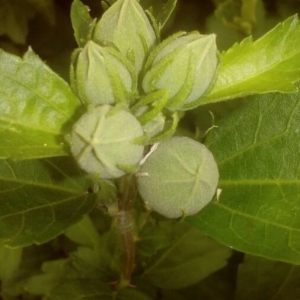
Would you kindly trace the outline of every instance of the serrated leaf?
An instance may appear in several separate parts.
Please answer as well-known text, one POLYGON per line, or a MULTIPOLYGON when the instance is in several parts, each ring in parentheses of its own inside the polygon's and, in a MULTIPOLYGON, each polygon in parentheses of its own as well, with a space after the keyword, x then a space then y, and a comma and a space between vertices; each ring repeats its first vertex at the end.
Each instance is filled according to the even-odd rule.
POLYGON ((148 266, 144 274, 145 278, 157 287, 169 289, 175 289, 185 287, 196 283, 226 265, 226 261, 232 253, 230 249, 219 244, 210 238, 183 224, 181 224, 175 228, 177 228, 176 238, 170 246, 165 250, 159 253, 155 258, 152 265, 148 266))
POLYGON ((93 20, 90 16, 89 11, 90 11, 89 7, 84 5, 80 0, 74 0, 71 6, 71 20, 74 31, 75 38, 79 47, 83 47, 89 39, 91 34, 91 29, 93 24, 93 20))
MULTIPOLYGON (((40 269, 41 264, 45 261, 53 259, 57 257, 57 250, 53 243, 45 243, 47 244, 37 246, 35 245, 29 247, 12 249, 13 248, 6 247, 9 249, 16 252, 18 251, 22 253, 22 258, 20 263, 12 279, 8 281, 2 282, 1 287, 1 299, 6 300, 14 300, 20 295, 24 293, 24 287, 26 280, 34 274, 36 274, 40 269)), ((7 262, 3 264, 3 268, 5 268, 5 264, 15 265, 15 259, 13 263, 9 261, 9 257, 10 256, 6 257, 7 262)))
POLYGON ((268 299, 277 300, 289 300, 300 299, 300 291, 299 287, 300 275, 300 267, 281 262, 271 261, 258 257, 247 255, 239 268, 237 278, 236 300, 244 299, 245 300, 264 300, 268 299))
POLYGON ((99 242, 92 248, 86 247, 78 247, 76 251, 71 254, 72 260, 74 265, 85 277, 102 279, 108 282, 113 281, 119 276, 120 270, 120 259, 121 255, 120 251, 121 249, 119 232, 113 228, 104 234, 99 238, 99 242))
POLYGON ((71 158, 57 158, 56 159, 40 160, 32 160, 15 162, 6 160, 0 160, 0 195, 1 199, 0 214, 0 242, 11 247, 17 247, 29 245, 35 243, 40 244, 50 240, 60 234, 69 226, 79 221, 92 207, 95 201, 94 195, 88 194, 87 190, 90 184, 85 175, 80 172, 71 158))
POLYGON ((38 295, 47 295, 50 291, 63 282, 68 278, 76 277, 80 277, 80 273, 73 269, 71 265, 69 260, 65 259, 56 260, 50 261, 43 263, 42 268, 42 272, 43 273, 31 276, 26 282, 24 286, 25 290, 33 294, 38 295))
POLYGON ((79 106, 79 102, 65 82, 49 68, 30 50, 24 55, 23 59, 0 50, 0 79, 1 83, 0 96, 0 158, 25 159, 67 155, 69 146, 65 142, 64 135, 68 133, 71 120, 79 106))
POLYGON ((289 18, 284 22, 279 24, 261 38, 254 42, 251 37, 244 39, 240 44, 236 44, 227 51, 221 54, 221 64, 217 78, 211 90, 202 103, 209 103, 254 94, 259 94, 273 92, 281 92, 285 93, 298 91, 295 84, 300 78, 300 42, 299 38, 300 30, 299 20, 296 15, 289 18))
POLYGON ((299 153, 300 141, 299 121, 300 117, 300 94, 271 94, 252 97, 249 104, 231 114, 228 118, 223 120, 217 129, 212 130, 212 134, 207 141, 207 145, 214 155, 218 165, 220 174, 219 188, 222 190, 218 200, 213 202, 197 215, 190 218, 190 222, 203 232, 213 237, 222 243, 244 252, 266 257, 271 259, 300 264, 300 220, 298 216, 300 209, 300 157, 299 153))

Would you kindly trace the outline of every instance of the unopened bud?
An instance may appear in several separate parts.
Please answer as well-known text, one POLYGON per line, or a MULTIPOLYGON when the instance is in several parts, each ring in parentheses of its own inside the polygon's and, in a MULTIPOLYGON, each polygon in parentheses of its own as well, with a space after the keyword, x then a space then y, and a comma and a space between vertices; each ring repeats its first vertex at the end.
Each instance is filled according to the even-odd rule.
POLYGON ((202 35, 197 32, 192 33, 179 36, 177 35, 171 37, 157 46, 150 55, 145 67, 145 73, 142 84, 144 91, 147 93, 162 89, 168 90, 169 94, 169 98, 166 107, 171 110, 186 110, 198 106, 201 97, 208 88, 214 77, 218 62, 215 35, 202 35))
POLYGON ((74 124, 72 132, 72 138, 71 151, 81 168, 89 173, 95 174, 99 174, 101 178, 117 178, 130 171, 134 172, 143 156, 143 151, 144 147, 139 143, 143 136, 143 130, 137 119, 129 112, 123 109, 119 109, 113 108, 109 105, 95 107, 92 111, 86 113, 74 124))
POLYGON ((198 212, 211 201, 216 191, 219 177, 218 167, 211 152, 202 144, 196 141, 186 137, 174 137, 163 141, 156 146, 142 164, 137 176, 138 189, 142 198, 151 209, 169 218, 177 218, 186 215, 192 215, 198 212))
POLYGON ((135 67, 136 71, 139 72, 143 66, 144 60, 150 48, 152 48, 156 40, 155 33, 143 9, 136 0, 118 0, 105 12, 100 20, 96 25, 93 35, 93 40, 100 44, 105 45, 114 44, 119 49, 121 53, 131 61, 135 67))
POLYGON ((90 40, 79 53, 74 63, 71 76, 72 86, 75 87, 77 93, 82 102, 87 103, 92 103, 96 105, 111 104, 123 101, 129 101, 136 87, 136 80, 132 66, 117 50, 107 47, 102 47, 90 40))

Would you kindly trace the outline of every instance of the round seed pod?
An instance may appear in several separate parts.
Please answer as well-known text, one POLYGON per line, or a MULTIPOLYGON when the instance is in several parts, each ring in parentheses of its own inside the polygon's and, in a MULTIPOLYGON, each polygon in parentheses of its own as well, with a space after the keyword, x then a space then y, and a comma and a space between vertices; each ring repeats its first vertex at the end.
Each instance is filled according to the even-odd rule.
POLYGON ((99 174, 101 178, 117 178, 128 172, 136 170, 143 155, 143 149, 145 148, 136 141, 143 136, 143 130, 137 119, 128 111, 121 109, 113 109, 109 104, 97 107, 81 116, 81 117, 73 126, 71 137, 72 138, 71 151, 81 168, 87 172, 99 174))
POLYGON ((202 144, 196 141, 186 137, 173 137, 160 143, 157 148, 153 151, 141 166, 137 177, 138 189, 142 198, 151 209, 169 218, 177 218, 186 215, 191 215, 198 212, 211 201, 216 190, 218 182, 219 176, 217 165, 211 152, 202 144))

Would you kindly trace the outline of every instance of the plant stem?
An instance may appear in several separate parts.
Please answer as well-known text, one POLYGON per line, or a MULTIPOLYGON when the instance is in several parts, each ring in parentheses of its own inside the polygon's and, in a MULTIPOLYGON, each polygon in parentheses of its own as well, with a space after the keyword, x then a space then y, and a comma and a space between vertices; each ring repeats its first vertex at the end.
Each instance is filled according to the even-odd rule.
POLYGON ((136 189, 135 184, 131 176, 123 179, 125 180, 122 182, 124 185, 120 187, 121 195, 119 199, 119 211, 117 215, 117 222, 120 232, 121 236, 122 252, 122 263, 121 276, 119 288, 127 287, 130 283, 132 274, 135 262, 135 242, 133 228, 133 221, 131 213, 131 210, 136 193, 136 189))

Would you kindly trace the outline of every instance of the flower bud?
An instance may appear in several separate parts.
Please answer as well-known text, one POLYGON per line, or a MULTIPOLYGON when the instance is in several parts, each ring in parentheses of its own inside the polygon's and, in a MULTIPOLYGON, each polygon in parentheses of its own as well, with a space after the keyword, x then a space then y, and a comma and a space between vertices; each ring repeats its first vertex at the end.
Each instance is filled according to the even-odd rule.
POLYGON ((161 89, 166 89, 169 93, 169 99, 166 107, 171 110, 186 110, 198 106, 200 98, 208 88, 214 76, 217 66, 218 61, 215 35, 202 35, 197 32, 192 33, 179 36, 177 35, 171 37, 157 46, 150 55, 145 67, 145 73, 142 84, 144 91, 148 93, 161 89))
POLYGON ((219 175, 217 165, 211 152, 202 144, 196 141, 186 137, 173 137, 158 144, 157 148, 151 153, 142 165, 137 176, 138 190, 142 198, 151 209, 169 218, 177 218, 182 216, 195 214, 211 201, 216 191, 219 175))
MULTIPOLYGON (((145 137, 146 135, 147 140, 149 140, 153 137, 159 133, 164 129, 165 123, 165 119, 166 119, 162 112, 159 112, 154 118, 142 125, 144 131, 145 137)), ((142 107, 137 111, 135 115, 137 118, 142 115, 145 111, 147 111, 148 106, 143 106, 145 107, 142 107)))
POLYGON ((136 0, 118 0, 105 12, 100 20, 96 25, 93 35, 93 40, 100 44, 107 45, 114 44, 119 49, 121 53, 131 61, 135 67, 137 73, 141 70, 145 57, 148 53, 149 49, 154 45, 156 38, 155 33, 143 9, 136 0))
POLYGON ((136 88, 136 80, 133 69, 129 61, 123 58, 121 54, 115 49, 107 47, 102 47, 90 40, 79 53, 74 63, 71 76, 72 86, 74 86, 80 99, 85 103, 92 103, 97 105, 110 104, 123 101, 128 101, 136 88))
POLYGON ((113 108, 108 104, 103 106, 99 106, 81 116, 81 118, 74 124, 71 136, 72 138, 71 151, 81 168, 87 172, 99 174, 101 178, 117 178, 123 175, 128 171, 135 171, 143 155, 143 151, 144 147, 138 143, 143 136, 143 130, 137 119, 129 112, 123 109, 117 108, 113 108))

